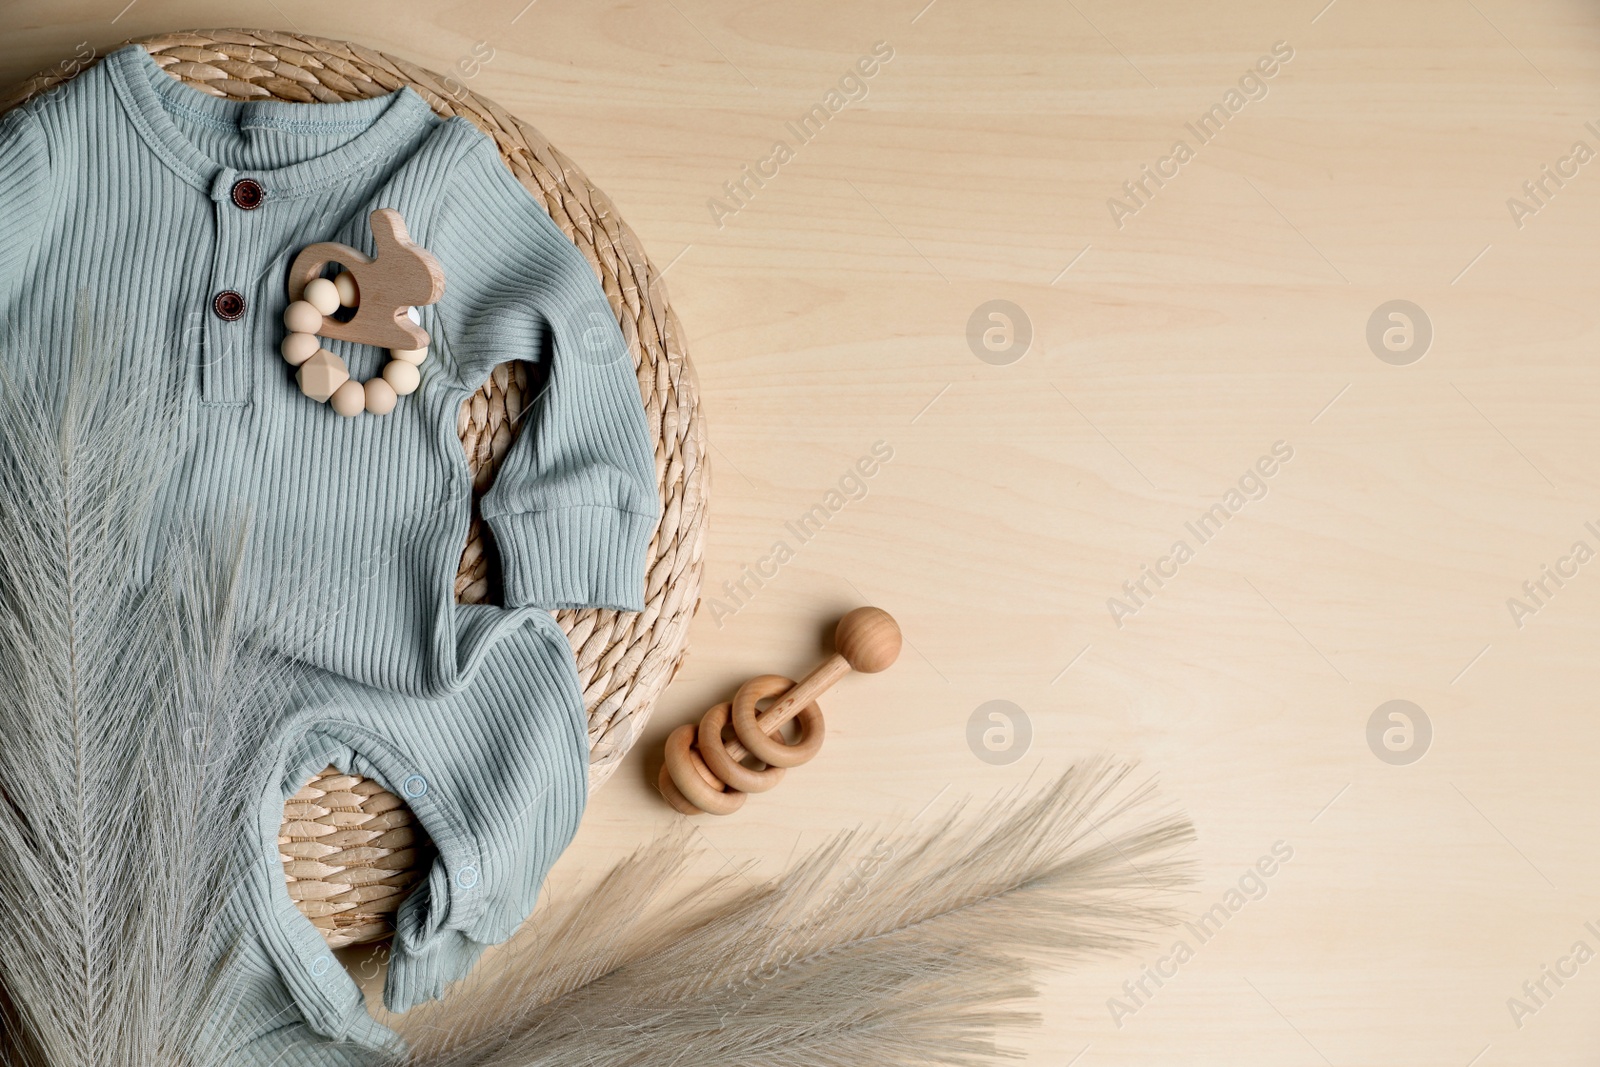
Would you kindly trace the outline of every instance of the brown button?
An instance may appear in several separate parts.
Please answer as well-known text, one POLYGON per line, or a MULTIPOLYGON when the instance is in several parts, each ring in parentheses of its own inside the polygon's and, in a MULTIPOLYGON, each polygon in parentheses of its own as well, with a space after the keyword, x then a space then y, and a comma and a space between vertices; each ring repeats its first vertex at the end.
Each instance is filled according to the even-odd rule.
POLYGON ((213 302, 214 313, 220 318, 229 321, 239 320, 244 314, 246 306, 244 298, 238 291, 226 290, 217 294, 213 302))
POLYGON ((232 186, 231 197, 234 203, 243 210, 253 210, 261 206, 264 200, 264 192, 260 184, 254 180, 246 178, 238 181, 232 186))

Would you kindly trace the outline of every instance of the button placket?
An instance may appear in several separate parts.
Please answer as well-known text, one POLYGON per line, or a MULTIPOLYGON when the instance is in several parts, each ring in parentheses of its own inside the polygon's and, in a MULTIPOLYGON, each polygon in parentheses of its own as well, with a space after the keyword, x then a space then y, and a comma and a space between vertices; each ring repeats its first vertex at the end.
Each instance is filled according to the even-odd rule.
POLYGON ((264 316, 270 316, 270 310, 260 301, 259 282, 262 271, 255 259, 267 245, 259 238, 266 213, 261 211, 267 195, 258 181, 227 170, 217 175, 212 191, 215 243, 212 277, 212 315, 208 315, 199 374, 202 400, 209 403, 236 404, 249 401, 253 367, 250 355, 256 348, 264 316))

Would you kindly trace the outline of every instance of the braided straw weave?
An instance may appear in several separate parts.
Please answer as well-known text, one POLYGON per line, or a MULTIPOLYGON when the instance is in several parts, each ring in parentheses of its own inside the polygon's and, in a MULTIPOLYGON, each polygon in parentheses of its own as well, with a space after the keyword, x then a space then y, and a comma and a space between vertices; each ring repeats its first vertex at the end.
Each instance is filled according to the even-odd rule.
MULTIPOLYGON (((655 701, 681 665, 701 582, 708 474, 697 384, 661 276, 608 199, 538 131, 452 79, 352 43, 260 30, 197 30, 163 35, 139 41, 172 76, 204 92, 226 98, 326 102, 372 97, 410 85, 443 117, 463 115, 494 138, 504 161, 587 258, 602 284, 633 356, 654 445, 664 515, 648 554, 645 610, 637 614, 601 610, 563 611, 556 616, 572 645, 588 712, 591 791, 606 780, 639 735, 655 701)), ((290 895, 334 947, 380 940, 392 931, 391 916, 432 860, 432 848, 403 801, 370 780, 328 769, 288 801, 280 840, 290 895)), ((531 368, 520 362, 501 365, 461 409, 458 432, 475 477, 475 499, 489 486, 533 395, 531 368)), ((475 510, 455 585, 459 602, 490 602, 497 592, 497 570, 488 532, 475 510)), ((68 80, 89 60, 76 58, 40 74, 0 97, 1 113, 68 80)))

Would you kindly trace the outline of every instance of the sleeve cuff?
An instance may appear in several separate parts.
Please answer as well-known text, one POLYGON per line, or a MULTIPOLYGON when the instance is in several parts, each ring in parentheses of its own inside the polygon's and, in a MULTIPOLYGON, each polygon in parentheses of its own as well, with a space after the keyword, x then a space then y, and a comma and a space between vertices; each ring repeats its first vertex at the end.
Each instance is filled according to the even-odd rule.
POLYGON ((644 610, 645 558, 656 522, 655 517, 598 505, 486 516, 500 554, 505 604, 511 607, 535 606, 548 609, 605 608, 635 612, 644 610))

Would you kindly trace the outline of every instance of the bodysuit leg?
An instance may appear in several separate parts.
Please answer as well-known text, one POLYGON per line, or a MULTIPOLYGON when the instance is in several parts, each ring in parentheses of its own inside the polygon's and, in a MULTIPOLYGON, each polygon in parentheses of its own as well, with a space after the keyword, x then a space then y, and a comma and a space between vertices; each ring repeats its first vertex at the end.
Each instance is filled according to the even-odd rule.
MULTIPOLYGON (((318 670, 305 678, 297 692, 296 710, 277 734, 281 768, 261 806, 258 841, 239 900, 242 941, 228 972, 236 1001, 229 1029, 239 1037, 235 1063, 317 1067, 358 1063, 397 1038, 368 1015, 358 987, 288 896, 278 845, 284 801, 326 765, 374 779, 407 802, 439 851, 429 873, 398 910, 383 1001, 395 1013, 436 997, 468 972, 486 947, 506 940, 531 911, 543 878, 576 831, 587 798, 587 748, 585 712, 568 641, 549 614, 534 611, 492 647, 462 691, 434 700, 378 691, 318 670)), ((501 611, 493 607, 463 606, 464 613, 501 611)))

